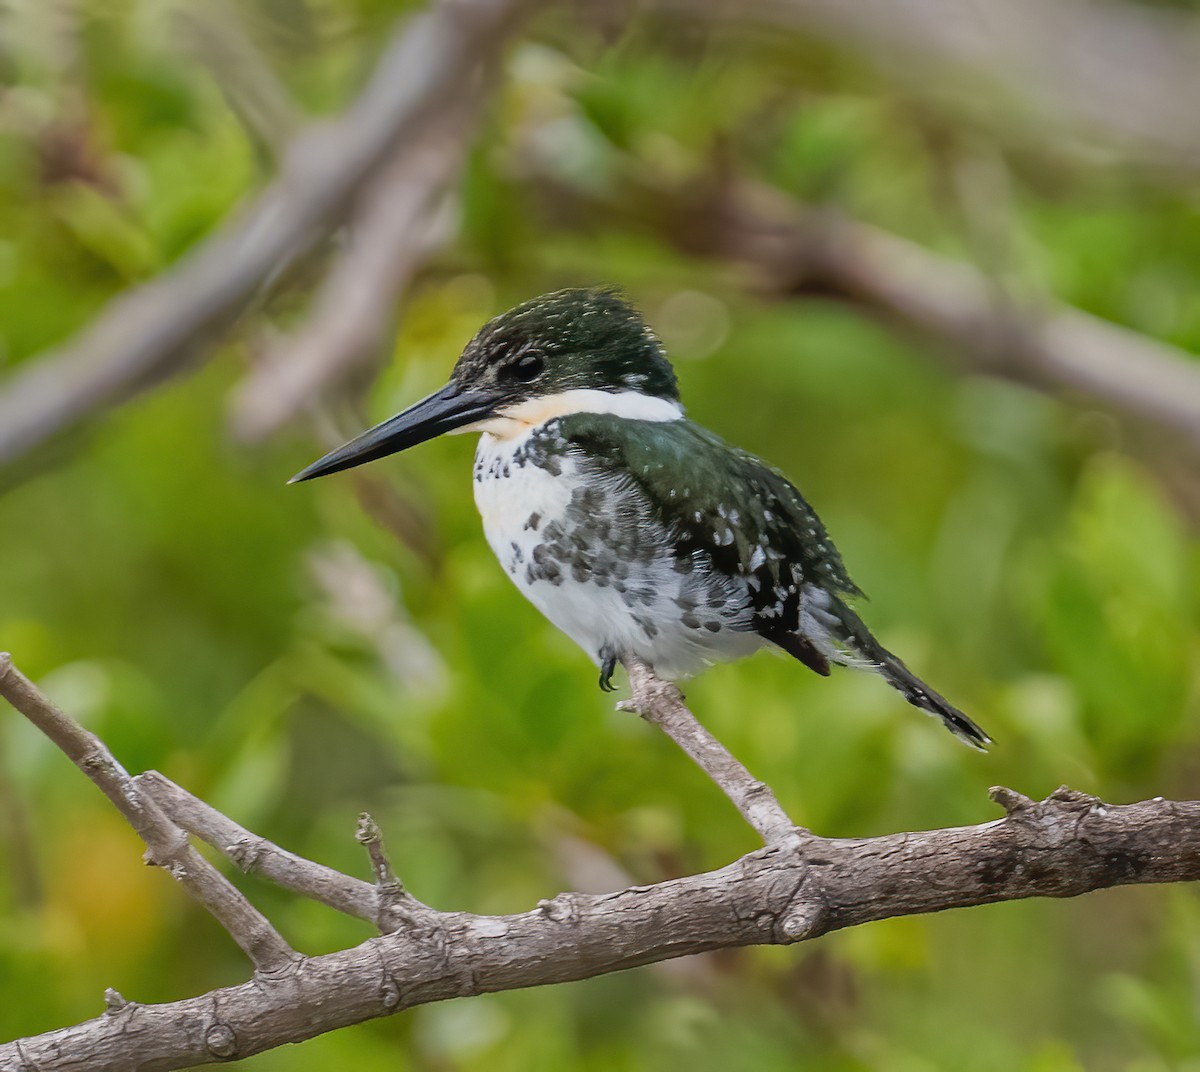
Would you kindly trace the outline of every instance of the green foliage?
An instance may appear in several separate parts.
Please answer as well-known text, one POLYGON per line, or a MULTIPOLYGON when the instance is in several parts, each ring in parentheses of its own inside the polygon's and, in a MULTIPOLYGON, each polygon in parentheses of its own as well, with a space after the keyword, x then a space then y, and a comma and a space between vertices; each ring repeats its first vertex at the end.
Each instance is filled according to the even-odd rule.
MULTIPOLYGON (((551 173, 604 194, 631 170, 668 182, 702 174, 715 155, 753 176, 965 256, 985 257, 973 208, 953 196, 956 169, 999 160, 1009 187, 999 212, 1004 270, 1089 310, 1179 344, 1200 349, 1200 243, 1191 191, 1166 188, 974 125, 811 43, 724 39, 710 30, 686 48, 663 26, 640 24, 616 41, 549 22, 508 58, 508 77, 463 182, 462 232, 408 299, 394 353, 357 420, 379 420, 443 381, 461 347, 485 318, 544 289, 599 282, 620 283, 665 336, 691 417, 785 469, 819 511, 870 602, 859 608, 880 639, 997 737, 990 755, 975 756, 872 677, 842 672, 825 681, 769 655, 711 671, 687 690, 695 710, 805 824, 826 835, 854 836, 993 819, 985 789, 1000 782, 1037 796, 1064 782, 1115 800, 1197 793, 1200 563, 1194 529, 1154 467, 1169 442, 1127 454, 1111 421, 1008 384, 952 376, 924 344, 831 303, 756 301, 729 267, 687 259, 621 214, 578 227, 558 219, 521 186, 511 140, 541 123, 551 173)), ((653 728, 613 711, 585 657, 528 606, 490 559, 471 503, 468 441, 437 441, 375 470, 430 520, 436 567, 370 521, 346 478, 289 488, 282 481, 320 451, 302 432, 262 448, 232 446, 225 429, 227 395, 243 374, 253 320, 199 371, 146 394, 12 476, 0 501, 0 644, 134 768, 157 767, 249 827, 304 855, 362 875, 366 864, 351 835, 358 811, 371 810, 410 889, 436 907, 509 913, 565 888, 649 881, 726 863, 754 842, 725 801, 653 728)), ((251 1069, 783 1069, 1171 1070, 1200 1063, 1195 1007, 1200 909, 1190 889, 1112 891, 1074 903, 1022 903, 876 924, 799 948, 752 950, 571 985, 419 1009, 246 1062, 251 1069)), ((0 363, 13 367, 86 322, 107 299, 172 262, 270 177, 260 148, 157 3, 84 1, 71 69, 39 5, 15 5, 0 106, 0 363)), ((98 1014, 107 985, 138 1001, 172 1000, 246 977, 239 953, 163 874, 141 867, 137 841, 89 784, 31 728, 0 714, 0 1037, 37 1032, 98 1014)), ((259 0, 243 13, 251 33, 304 107, 333 112, 355 92, 393 8, 365 0, 259 0)), ((248 879, 243 885, 299 948, 315 953, 362 940, 367 928, 248 879)))

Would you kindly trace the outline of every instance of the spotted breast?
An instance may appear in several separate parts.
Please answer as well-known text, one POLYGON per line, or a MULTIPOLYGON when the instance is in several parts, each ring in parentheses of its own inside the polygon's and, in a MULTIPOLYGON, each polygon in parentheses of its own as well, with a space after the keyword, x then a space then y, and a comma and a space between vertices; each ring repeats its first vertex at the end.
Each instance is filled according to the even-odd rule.
POLYGON ((475 496, 488 541, 502 566, 530 601, 600 665, 608 654, 635 653, 671 680, 688 677, 712 662, 748 655, 766 642, 752 629, 745 581, 716 572, 697 556, 678 557, 672 533, 643 489, 634 481, 603 469, 565 435, 563 418, 554 418, 517 436, 481 435, 474 463, 475 496))

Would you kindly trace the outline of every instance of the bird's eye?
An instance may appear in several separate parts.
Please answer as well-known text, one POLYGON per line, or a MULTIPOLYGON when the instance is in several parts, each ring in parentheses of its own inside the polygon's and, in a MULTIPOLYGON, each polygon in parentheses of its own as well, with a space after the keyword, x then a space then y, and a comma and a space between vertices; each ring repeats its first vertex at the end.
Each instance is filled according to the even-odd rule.
POLYGON ((513 362, 507 369, 514 380, 522 382, 530 382, 542 372, 544 367, 543 359, 537 353, 526 353, 513 362))

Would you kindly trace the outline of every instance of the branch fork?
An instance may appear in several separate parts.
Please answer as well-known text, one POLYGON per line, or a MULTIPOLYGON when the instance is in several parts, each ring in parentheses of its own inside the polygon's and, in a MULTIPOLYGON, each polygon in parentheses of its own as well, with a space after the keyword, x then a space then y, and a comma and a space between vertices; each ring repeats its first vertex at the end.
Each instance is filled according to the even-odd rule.
POLYGON ((716 871, 601 895, 562 893, 523 913, 500 917, 436 911, 409 895, 388 859, 377 824, 364 814, 357 835, 368 852, 374 881, 363 881, 297 856, 252 833, 154 771, 130 778, 100 741, 59 710, 0 654, 0 694, 47 735, 101 788, 185 889, 211 912, 252 959, 255 974, 246 983, 163 1005, 132 1003, 110 988, 97 1019, 0 1046, 0 1072, 55 1068, 56 1072, 153 1072, 241 1058, 353 1023, 446 998, 568 981, 712 950, 762 944, 789 944, 874 920, 1033 896, 1067 897, 1120 884, 1200 880, 1200 802, 1151 801, 1116 807, 1063 787, 1037 802, 1000 786, 991 791, 1007 816, 982 825, 859 839, 823 839, 794 826, 772 794, 695 721, 674 685, 658 680, 647 665, 628 660, 634 697, 624 705, 659 725, 715 780, 764 839, 764 846, 716 871), (335 953, 309 958, 294 951, 248 901, 190 845, 188 835, 204 840, 241 868, 378 927, 385 933, 335 953))
POLYGON ((300 957, 240 892, 189 844, 185 833, 171 821, 154 800, 139 792, 138 785, 100 740, 52 704, 13 664, 8 653, 0 653, 0 693, 63 751, 111 801, 146 844, 148 860, 167 870, 211 913, 251 959, 257 972, 276 972, 299 961, 300 957))
POLYGON ((385 851, 380 827, 369 813, 360 813, 355 838, 367 850, 375 880, 374 886, 377 904, 375 921, 381 933, 392 933, 413 928, 421 917, 436 917, 440 914, 411 895, 395 872, 385 851))

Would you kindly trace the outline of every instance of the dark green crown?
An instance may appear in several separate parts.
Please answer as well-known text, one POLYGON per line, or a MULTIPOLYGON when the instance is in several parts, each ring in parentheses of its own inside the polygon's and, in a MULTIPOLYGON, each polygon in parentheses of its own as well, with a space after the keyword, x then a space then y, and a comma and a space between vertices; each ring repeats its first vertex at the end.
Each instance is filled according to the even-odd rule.
POLYGON ((611 288, 563 290, 543 295, 521 304, 489 321, 468 344, 454 369, 452 380, 464 388, 493 384, 518 397, 538 397, 575 389, 592 389, 613 392, 629 391, 679 401, 677 381, 660 342, 635 308, 611 288))

